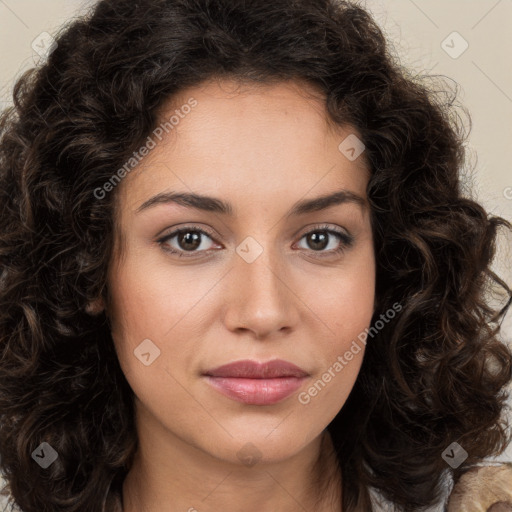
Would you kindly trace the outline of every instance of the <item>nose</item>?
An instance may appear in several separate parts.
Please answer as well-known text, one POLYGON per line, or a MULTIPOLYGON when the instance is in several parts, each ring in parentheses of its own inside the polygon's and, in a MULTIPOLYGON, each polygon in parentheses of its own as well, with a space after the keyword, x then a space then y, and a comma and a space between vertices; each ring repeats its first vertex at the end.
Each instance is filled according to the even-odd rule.
POLYGON ((261 340, 276 337, 296 328, 300 313, 299 308, 300 302, 286 267, 286 262, 268 249, 264 249, 262 253, 253 261, 249 263, 237 254, 234 255, 234 267, 228 275, 229 283, 226 290, 225 301, 224 324, 231 332, 250 332, 255 339, 261 340))

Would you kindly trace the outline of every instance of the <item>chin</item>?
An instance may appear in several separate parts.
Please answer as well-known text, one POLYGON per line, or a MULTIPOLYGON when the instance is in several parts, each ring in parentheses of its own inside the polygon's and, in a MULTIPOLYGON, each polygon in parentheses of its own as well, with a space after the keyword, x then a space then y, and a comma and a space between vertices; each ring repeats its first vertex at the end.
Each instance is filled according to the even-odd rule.
POLYGON ((258 428, 257 422, 247 429, 236 432, 228 430, 234 437, 224 436, 220 439, 210 439, 210 445, 205 447, 207 452, 216 457, 230 463, 240 464, 251 467, 258 463, 278 463, 286 460, 296 455, 323 432, 321 426, 314 435, 306 436, 299 426, 295 432, 288 429, 279 429, 258 428))

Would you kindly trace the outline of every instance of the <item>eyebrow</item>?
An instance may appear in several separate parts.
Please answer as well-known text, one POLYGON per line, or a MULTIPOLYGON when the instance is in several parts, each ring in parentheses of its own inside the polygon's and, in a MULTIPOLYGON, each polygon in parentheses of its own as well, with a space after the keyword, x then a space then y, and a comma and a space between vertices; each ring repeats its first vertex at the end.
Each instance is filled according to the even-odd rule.
MULTIPOLYGON (((164 192, 156 195, 150 198, 137 208, 136 214, 161 204, 168 204, 172 203, 204 211, 217 213, 229 216, 233 215, 233 208, 231 204, 214 197, 202 195, 194 193, 174 192, 164 192)), ((302 200, 295 204, 287 216, 296 216, 323 210, 336 205, 345 204, 355 204, 361 207, 363 211, 367 210, 367 205, 364 199, 360 196, 348 190, 342 189, 334 193, 317 197, 312 199, 302 200)))

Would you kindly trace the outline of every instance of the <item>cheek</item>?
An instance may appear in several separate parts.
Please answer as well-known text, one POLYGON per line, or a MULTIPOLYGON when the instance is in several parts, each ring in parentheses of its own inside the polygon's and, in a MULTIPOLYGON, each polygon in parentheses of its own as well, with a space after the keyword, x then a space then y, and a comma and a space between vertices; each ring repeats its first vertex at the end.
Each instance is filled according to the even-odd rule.
POLYGON ((324 324, 328 327, 327 331, 330 338, 325 345, 327 352, 338 352, 347 350, 354 339, 369 326, 374 312, 375 296, 375 271, 372 253, 368 251, 349 266, 335 279, 325 281, 322 287, 317 287, 314 291, 315 308, 324 324))
POLYGON ((173 375, 179 382, 183 380, 183 369, 190 368, 194 359, 197 355, 197 347, 189 341, 196 338, 202 322, 194 321, 208 299, 207 295, 218 279, 218 273, 205 273, 204 278, 197 279, 197 270, 183 268, 178 271, 170 272, 169 267, 153 261, 149 258, 143 259, 136 257, 137 249, 125 258, 122 266, 112 271, 109 276, 111 301, 110 310, 112 336, 121 367, 132 388, 143 402, 142 395, 152 401, 161 392, 165 393, 166 401, 181 394, 173 375), (169 396, 168 391, 173 385, 177 385, 177 391, 169 396))
POLYGON ((370 325, 374 310, 375 286, 375 273, 372 254, 369 252, 335 280, 324 282, 323 288, 317 287, 313 296, 314 304, 311 308, 318 312, 319 319, 327 328, 321 330, 326 334, 317 338, 317 351, 323 364, 315 378, 298 398, 300 403, 306 407, 308 412, 323 418, 328 423, 343 406, 358 376, 366 348, 366 333, 370 325))
MULTIPOLYGON (((184 381, 184 369, 192 367, 200 347, 186 340, 201 339, 210 323, 205 320, 222 300, 217 293, 224 283, 220 283, 218 270, 203 271, 199 280, 198 271, 193 265, 171 272, 170 266, 148 260, 143 261, 128 257, 122 267, 110 276, 112 303, 112 332, 121 366, 130 385, 142 403, 181 407, 185 404, 190 407, 190 396, 177 384, 184 381), (156 343, 161 354, 149 366, 145 366, 134 353, 142 342, 148 339, 156 343), (214 289, 216 284, 220 284, 219 290, 214 289)), ((334 279, 319 271, 314 276, 310 269, 307 281, 302 270, 297 276, 293 287, 306 307, 302 307, 305 333, 303 350, 310 352, 318 363, 315 378, 305 391, 309 402, 298 400, 296 407, 305 411, 317 424, 328 424, 344 404, 358 375, 364 353, 364 343, 354 346, 353 342, 370 323, 373 312, 375 283, 373 261, 370 251, 351 259, 334 279)), ((148 343, 149 352, 155 349, 148 343)))
POLYGON ((172 328, 185 313, 173 304, 183 304, 162 280, 155 279, 154 270, 145 265, 132 265, 128 259, 122 270, 111 275, 111 331, 119 362, 126 379, 135 395, 142 404, 165 404, 169 406, 181 407, 187 398, 172 376, 172 368, 169 374, 169 361, 176 357, 187 358, 187 347, 181 344, 175 354, 168 354, 173 345, 164 345, 162 341, 167 333, 168 338, 172 337, 172 328))
POLYGON ((373 312, 373 287, 370 282, 367 287, 357 287, 355 292, 351 287, 345 286, 343 298, 338 292, 337 299, 324 304, 325 308, 322 318, 329 327, 328 335, 318 338, 317 352, 318 358, 322 363, 314 377, 309 384, 297 397, 299 404, 303 407, 306 414, 320 424, 329 424, 344 405, 354 385, 359 373, 365 353, 366 343, 365 333, 370 324, 373 312))
POLYGON ((212 285, 206 280, 197 278, 197 273, 189 272, 178 272, 170 273, 168 268, 163 268, 159 265, 147 260, 138 260, 131 258, 124 262, 123 267, 110 275, 112 303, 112 331, 114 336, 130 344, 139 343, 145 338, 152 336, 156 339, 162 340, 172 335, 172 330, 193 308, 200 298, 206 294, 212 285))

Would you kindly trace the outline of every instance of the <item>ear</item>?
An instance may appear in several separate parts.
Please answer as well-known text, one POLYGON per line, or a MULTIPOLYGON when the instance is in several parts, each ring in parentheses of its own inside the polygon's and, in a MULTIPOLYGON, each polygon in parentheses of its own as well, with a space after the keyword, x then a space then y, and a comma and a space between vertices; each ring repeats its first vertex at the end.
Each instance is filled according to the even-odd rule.
POLYGON ((100 298, 88 303, 86 307, 86 312, 94 316, 99 314, 105 309, 105 305, 103 300, 104 299, 100 297, 100 298))

